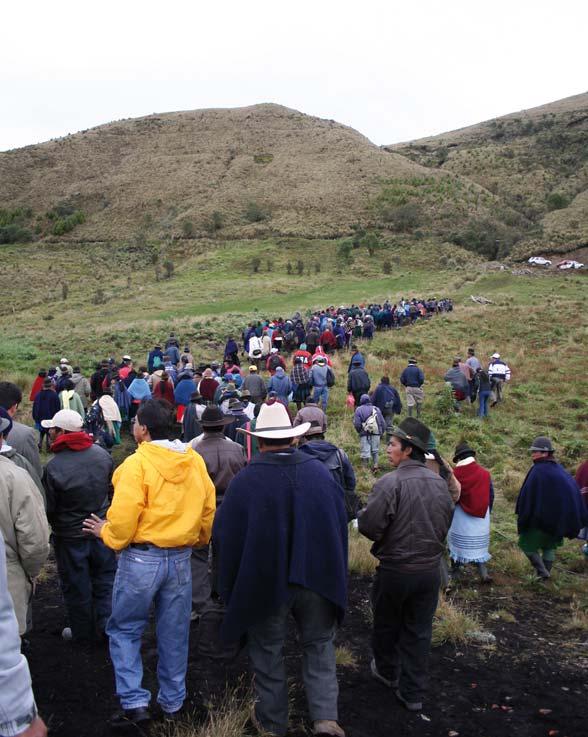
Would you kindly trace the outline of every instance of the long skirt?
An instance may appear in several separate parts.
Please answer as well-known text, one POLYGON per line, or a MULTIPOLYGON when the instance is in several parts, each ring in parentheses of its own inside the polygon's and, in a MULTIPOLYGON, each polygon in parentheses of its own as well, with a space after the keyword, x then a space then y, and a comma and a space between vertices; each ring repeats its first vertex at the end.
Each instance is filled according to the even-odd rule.
POLYGON ((447 536, 450 556, 453 561, 461 563, 485 563, 493 557, 489 554, 490 531, 490 511, 488 510, 484 518, 474 517, 466 513, 458 503, 455 509, 452 523, 447 536))

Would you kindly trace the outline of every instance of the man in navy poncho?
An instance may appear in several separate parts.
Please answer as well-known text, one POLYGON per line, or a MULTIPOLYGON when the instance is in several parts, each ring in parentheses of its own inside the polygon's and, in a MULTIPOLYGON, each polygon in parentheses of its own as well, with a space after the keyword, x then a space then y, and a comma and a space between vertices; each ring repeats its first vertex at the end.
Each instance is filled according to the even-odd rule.
POLYGON ((554 458, 554 449, 549 437, 536 437, 530 448, 533 465, 527 475, 517 498, 516 511, 518 518, 519 546, 527 556, 541 579, 549 579, 555 556, 556 549, 562 545, 564 537, 572 539, 577 537, 579 530, 588 523, 588 515, 576 482, 554 458))
POLYGON ((346 607, 347 549, 347 522, 342 489, 319 461, 291 447, 293 439, 308 432, 309 422, 293 428, 283 404, 262 405, 255 431, 240 430, 257 437, 260 453, 231 481, 215 520, 213 535, 219 554, 219 592, 227 607, 222 633, 226 640, 235 640, 246 634, 256 693, 255 720, 261 728, 279 737, 286 734, 288 726, 288 693, 283 651, 289 613, 294 616, 303 650, 303 677, 314 735, 345 736, 338 722, 334 634, 346 607))

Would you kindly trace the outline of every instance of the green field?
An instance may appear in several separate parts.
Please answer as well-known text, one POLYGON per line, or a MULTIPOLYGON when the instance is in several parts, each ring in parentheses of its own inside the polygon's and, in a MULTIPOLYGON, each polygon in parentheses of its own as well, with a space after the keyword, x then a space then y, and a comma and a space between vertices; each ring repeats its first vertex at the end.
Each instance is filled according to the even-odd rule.
MULTIPOLYGON (((371 259, 361 250, 353 251, 350 265, 337 259, 337 241, 246 241, 221 244, 181 244, 158 256, 174 260, 174 276, 156 281, 155 266, 146 256, 123 245, 65 247, 61 245, 5 246, 2 251, 3 317, 0 330, 0 372, 27 388, 39 367, 55 363, 63 354, 89 371, 97 359, 129 353, 141 362, 155 340, 163 340, 171 329, 189 342, 197 359, 222 358, 222 347, 229 332, 239 336, 245 323, 258 317, 284 316, 328 305, 416 296, 448 296, 454 299, 455 311, 402 330, 380 333, 365 349, 374 386, 384 372, 396 383, 408 356, 415 353, 426 375, 425 421, 434 429, 442 455, 450 459, 456 443, 464 438, 478 451, 478 459, 491 470, 497 493, 493 522, 493 568, 504 576, 502 584, 532 596, 536 585, 515 545, 516 527, 512 504, 530 461, 527 449, 534 435, 547 434, 554 439, 560 460, 572 472, 588 455, 588 377, 583 367, 588 350, 588 316, 585 309, 586 277, 581 273, 539 273, 516 275, 510 269, 489 271, 470 254, 454 248, 433 251, 427 243, 397 244, 371 259), (513 378, 506 391, 506 401, 482 423, 468 406, 459 417, 449 410, 442 377, 456 354, 464 354, 471 344, 483 361, 498 349, 512 369, 513 378), (297 259, 304 260, 304 275, 287 275, 288 260, 295 267, 297 259), (493 304, 481 305, 470 300, 471 294, 485 296, 493 304), (382 260, 391 260, 392 274, 382 274, 382 260), (259 273, 252 273, 252 258, 260 257, 259 273), (103 289, 104 303, 95 304, 97 289, 103 289), (68 283, 67 299, 62 299, 62 281, 68 283)), ((569 541, 559 556, 556 575, 550 585, 553 596, 565 596, 566 611, 579 600, 587 605, 586 568, 577 541, 569 541)), ((329 405, 329 439, 344 446, 359 468, 358 444, 345 403, 345 357, 335 362, 339 378, 329 405)), ((359 470, 359 491, 367 495, 374 479, 359 470)), ((22 412, 26 419, 29 409, 26 402, 22 412)))

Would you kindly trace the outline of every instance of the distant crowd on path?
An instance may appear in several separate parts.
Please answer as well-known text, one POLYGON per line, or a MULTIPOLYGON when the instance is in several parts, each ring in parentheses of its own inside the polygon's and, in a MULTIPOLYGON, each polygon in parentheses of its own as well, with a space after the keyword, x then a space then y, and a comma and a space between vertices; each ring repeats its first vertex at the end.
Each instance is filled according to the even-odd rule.
MULTIPOLYGON (((151 693, 142 685, 141 638, 153 607, 156 616, 160 717, 170 723, 186 718, 183 711, 191 622, 196 626, 199 653, 232 657, 246 640, 256 696, 251 726, 282 737, 288 730, 288 692, 282 652, 290 613, 296 622, 303 655, 303 674, 313 734, 345 737, 339 724, 334 637, 346 611, 348 525, 353 522, 370 541, 378 564, 371 597, 373 612, 371 676, 410 711, 420 711, 425 697, 432 624, 440 588, 446 584, 445 550, 448 545, 452 580, 457 582, 467 564, 475 564, 482 582, 489 582, 490 517, 495 493, 490 472, 476 461, 476 449, 463 442, 456 447, 452 465, 438 454, 436 437, 419 417, 424 397, 409 391, 416 362, 413 358, 403 372, 408 416, 396 424, 403 402, 386 375, 372 391, 366 358, 356 345, 350 357, 346 386, 364 469, 378 473, 381 438, 386 436, 388 460, 396 470, 378 477, 364 507, 355 493, 356 473, 345 451, 327 440, 329 385, 336 380, 329 353, 319 342, 312 354, 300 345, 287 356, 282 345, 274 353, 285 365, 266 365, 267 382, 253 361, 244 375, 239 366, 239 345, 229 337, 222 366, 214 363, 194 369, 194 356, 171 333, 163 348, 155 346, 137 372, 130 357, 101 363, 89 380, 75 382, 87 400, 82 413, 67 383, 79 375, 64 361, 52 376, 37 376, 33 402, 44 392, 55 396, 51 417, 37 419, 53 456, 42 469, 35 430, 15 420, 23 396, 16 385, 0 381, 0 527, 6 546, 7 582, 0 564, 0 640, 11 643, 0 656, 0 733, 43 735, 30 689, 26 661, 19 653, 19 637, 30 631, 32 583, 49 555, 49 524, 68 620, 62 636, 81 648, 108 640, 121 709, 110 721, 114 729, 152 720, 151 693), (137 448, 116 470, 108 446, 120 439, 121 422, 130 418, 137 448), (174 439, 174 420, 182 422, 182 440, 174 439), (59 393, 50 384, 62 380, 59 393)), ((579 469, 576 482, 555 460, 551 439, 538 436, 530 447, 533 464, 517 498, 519 544, 541 579, 547 579, 563 538, 588 537, 588 511, 579 488, 588 486, 588 461, 579 469)))

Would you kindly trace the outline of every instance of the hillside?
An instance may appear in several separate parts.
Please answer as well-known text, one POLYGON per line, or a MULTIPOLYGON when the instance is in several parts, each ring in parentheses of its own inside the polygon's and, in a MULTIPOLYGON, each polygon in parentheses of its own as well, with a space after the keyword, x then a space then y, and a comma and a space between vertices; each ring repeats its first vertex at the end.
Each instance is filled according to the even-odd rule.
MULTIPOLYGON (((42 144, 0 154, 0 226, 23 227, 37 239, 73 240, 78 242, 131 240, 143 246, 147 241, 214 235, 222 239, 291 236, 308 238, 348 236, 353 224, 381 228, 384 232, 450 239, 452 228, 505 215, 496 197, 473 182, 447 172, 435 172, 403 156, 385 152, 356 131, 331 120, 318 119, 278 105, 266 104, 243 108, 171 113, 113 123, 42 144), (406 204, 408 195, 416 189, 420 199, 418 208, 406 204)), ((18 232, 8 242, 20 240, 18 232)))
POLYGON ((85 222, 66 238, 103 240, 129 238, 141 229, 156 237, 203 234, 222 225, 223 237, 253 237, 270 232, 284 235, 331 236, 347 231, 350 224, 368 216, 368 201, 379 189, 379 179, 414 177, 430 174, 424 168, 399 155, 389 157, 359 133, 334 121, 315 118, 272 103, 236 109, 215 109, 170 113, 112 123, 56 140, 0 154, 0 207, 7 208, 22 206, 42 214, 61 203, 84 212, 85 222), (245 216, 249 203, 255 203, 250 212, 245 216))
POLYGON ((436 136, 384 147, 388 151, 405 156, 436 171, 444 171, 464 176, 494 193, 509 207, 536 226, 534 231, 523 233, 517 251, 521 256, 539 247, 553 253, 572 251, 588 244, 588 93, 586 93, 436 136))

